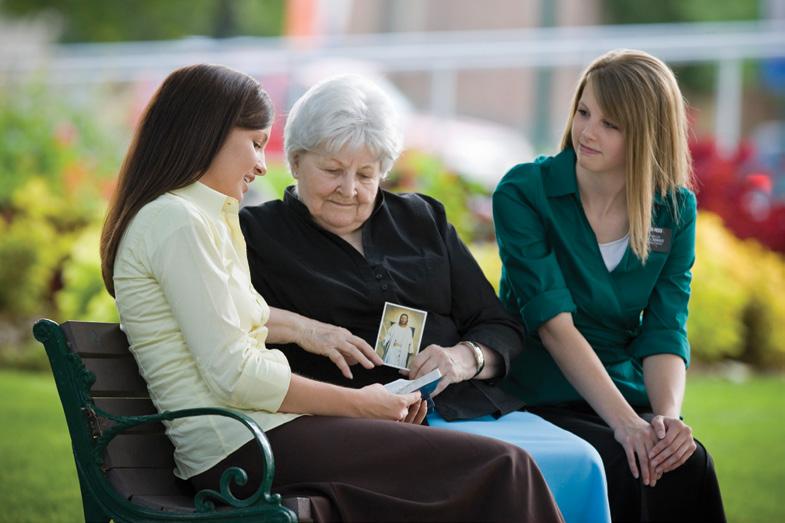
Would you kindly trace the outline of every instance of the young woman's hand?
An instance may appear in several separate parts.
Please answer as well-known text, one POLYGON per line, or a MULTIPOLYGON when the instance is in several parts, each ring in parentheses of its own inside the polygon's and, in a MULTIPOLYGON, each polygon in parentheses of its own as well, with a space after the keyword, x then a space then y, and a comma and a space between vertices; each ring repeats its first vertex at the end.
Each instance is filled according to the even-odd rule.
POLYGON ((421 400, 409 406, 407 415, 403 421, 405 423, 409 423, 418 425, 422 424, 424 420, 427 415, 428 411, 427 401, 421 400))
POLYGON ((649 453, 650 463, 658 475, 674 470, 686 462, 693 453, 697 447, 693 437, 691 427, 678 418, 668 417, 657 415, 651 421, 651 426, 659 440, 649 453))
POLYGON ((348 329, 313 320, 309 320, 300 330, 296 343, 306 351, 327 357, 338 367, 343 375, 349 379, 354 378, 349 367, 359 362, 364 368, 371 369, 377 365, 382 365, 383 361, 375 352, 365 340, 352 334, 348 329))
POLYGON ((624 447, 630 470, 635 478, 642 478, 644 485, 655 487, 658 476, 649 459, 650 453, 657 443, 657 437, 653 427, 643 419, 637 416, 614 430, 615 439, 624 447))
MULTIPOLYGON (((363 387, 358 392, 356 406, 360 417, 398 421, 408 421, 413 422, 421 415, 422 403, 420 392, 405 394, 394 394, 390 392, 382 385, 377 383, 363 387), (413 409, 417 413, 408 418, 413 409)), ((425 409, 427 414, 427 406, 425 409)))

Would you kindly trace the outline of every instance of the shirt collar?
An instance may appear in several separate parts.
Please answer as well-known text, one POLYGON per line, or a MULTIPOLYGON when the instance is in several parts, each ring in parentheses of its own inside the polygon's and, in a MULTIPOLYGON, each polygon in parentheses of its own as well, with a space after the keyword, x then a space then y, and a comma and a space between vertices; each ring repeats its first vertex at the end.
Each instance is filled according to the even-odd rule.
POLYGON ((573 148, 568 148, 551 158, 538 159, 542 166, 546 171, 543 176, 543 185, 547 196, 554 197, 577 193, 577 182, 575 168, 576 157, 573 148))
MULTIPOLYGON (((574 194, 578 192, 576 173, 575 169, 576 157, 574 149, 568 147, 552 158, 541 157, 534 161, 537 163, 541 163, 546 171, 543 177, 543 183, 546 194, 550 197, 556 197, 570 194, 574 194)), ((670 199, 666 196, 664 197, 656 191, 653 197, 653 204, 661 206, 670 206, 670 199)))
POLYGON ((213 189, 198 181, 194 183, 179 189, 174 190, 169 192, 175 195, 183 198, 194 204, 209 215, 219 218, 222 212, 230 214, 238 214, 239 210, 239 202, 234 198, 228 196, 213 189))
MULTIPOLYGON (((311 215, 306 206, 298 197, 296 193, 296 185, 292 185, 285 188, 283 201, 285 206, 293 210, 302 216, 311 219, 311 215)), ((369 219, 378 213, 385 203, 385 191, 380 187, 378 191, 373 211, 369 219)))
POLYGON ((296 193, 296 185, 290 185, 285 189, 283 198, 284 206, 291 209, 301 216, 310 218, 310 213, 305 205, 298 197, 296 193))

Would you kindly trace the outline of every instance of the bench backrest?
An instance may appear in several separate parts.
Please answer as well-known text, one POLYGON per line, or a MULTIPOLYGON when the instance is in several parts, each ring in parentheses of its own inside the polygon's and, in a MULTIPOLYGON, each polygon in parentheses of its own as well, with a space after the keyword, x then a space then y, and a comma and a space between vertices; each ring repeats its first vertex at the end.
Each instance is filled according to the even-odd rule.
MULTIPOLYGON (((46 349, 68 426, 82 497, 86 522, 161 521, 205 520, 214 521, 310 521, 315 506, 321 512, 338 516, 328 499, 320 496, 283 498, 266 490, 262 498, 232 501, 224 498, 232 506, 219 506, 216 512, 195 512, 194 491, 188 482, 177 479, 174 475, 173 447, 161 422, 147 422, 133 417, 157 414, 147 388, 129 348, 128 340, 117 324, 71 321, 60 325, 50 320, 39 320, 34 327, 34 335, 46 349), (115 430, 107 432, 115 423, 113 416, 127 429, 113 436, 103 452, 97 449, 115 430)), ((272 464, 269 446, 264 459, 272 464)))
MULTIPOLYGON (((130 430, 117 436, 110 442, 104 455, 103 471, 116 490, 132 502, 160 509, 175 507, 186 510, 193 510, 194 491, 187 482, 181 481, 174 477, 173 445, 165 433, 163 423, 150 423, 130 430)), ((84 365, 96 377, 89 394, 95 406, 104 411, 119 416, 133 416, 155 414, 156 410, 150 398, 146 383, 139 374, 138 367, 129 349, 127 338, 117 324, 107 324, 70 321, 61 325, 70 347, 84 365)), ((98 428, 103 431, 112 424, 108 419, 99 418, 98 428)))
POLYGON ((69 429, 84 501, 90 490, 85 482, 95 482, 96 475, 103 475, 120 496, 134 503, 159 510, 194 510, 194 492, 188 483, 177 479, 173 474, 173 447, 161 423, 151 423, 137 427, 115 437, 101 457, 93 453, 95 442, 102 432, 112 425, 112 421, 98 415, 96 408, 118 416, 133 416, 155 414, 156 410, 150 399, 146 384, 139 374, 137 365, 129 349, 127 338, 117 324, 69 321, 59 326, 53 322, 38 322, 36 336, 44 342, 50 360, 69 429))

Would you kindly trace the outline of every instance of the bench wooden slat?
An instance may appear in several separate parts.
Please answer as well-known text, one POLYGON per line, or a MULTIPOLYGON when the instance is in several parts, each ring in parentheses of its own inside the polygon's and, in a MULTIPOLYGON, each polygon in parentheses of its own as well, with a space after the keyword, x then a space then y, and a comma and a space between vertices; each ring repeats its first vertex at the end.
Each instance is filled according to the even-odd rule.
POLYGON ((157 414, 157 410, 151 400, 144 398, 118 398, 114 397, 108 398, 93 398, 97 407, 111 414, 119 416, 136 416, 157 414))
POLYGON ((108 358, 83 358, 84 365, 96 375, 96 381, 91 389, 91 394, 95 397, 119 396, 126 397, 149 397, 149 393, 145 382, 139 374, 137 364, 129 353, 126 357, 108 358))
POLYGON ((149 433, 133 434, 129 433, 116 436, 108 445, 105 458, 105 465, 114 468, 167 468, 170 475, 174 467, 173 454, 174 448, 167 436, 162 433, 149 433))
POLYGON ((193 489, 187 482, 180 480, 173 475, 171 467, 163 468, 123 468, 117 467, 109 469, 106 473, 109 480, 119 493, 128 499, 131 495, 142 496, 150 495, 155 496, 193 496, 193 489))
POLYGON ((135 495, 130 499, 133 503, 157 510, 168 512, 195 512, 193 496, 162 496, 140 495, 135 495))
POLYGON ((128 344, 127 337, 120 329, 118 324, 104 323, 80 322, 72 321, 63 323, 61 326, 73 351, 83 357, 93 355, 128 355, 128 344))

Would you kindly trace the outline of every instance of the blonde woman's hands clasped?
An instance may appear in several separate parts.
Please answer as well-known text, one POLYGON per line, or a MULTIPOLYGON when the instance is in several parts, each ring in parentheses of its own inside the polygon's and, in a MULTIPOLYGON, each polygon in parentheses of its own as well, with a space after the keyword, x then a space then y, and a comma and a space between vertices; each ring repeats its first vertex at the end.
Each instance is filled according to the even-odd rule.
POLYGON ((696 449, 697 445, 693 437, 692 428, 678 418, 658 415, 651 419, 651 425, 659 440, 650 451, 649 456, 653 468, 659 475, 674 470, 686 462, 696 449))
POLYGON ((630 470, 635 479, 641 478, 644 485, 653 487, 661 474, 657 475, 649 457, 651 452, 657 443, 657 436, 651 425, 642 418, 636 416, 627 422, 614 429, 614 436, 617 442, 624 448, 630 470))

